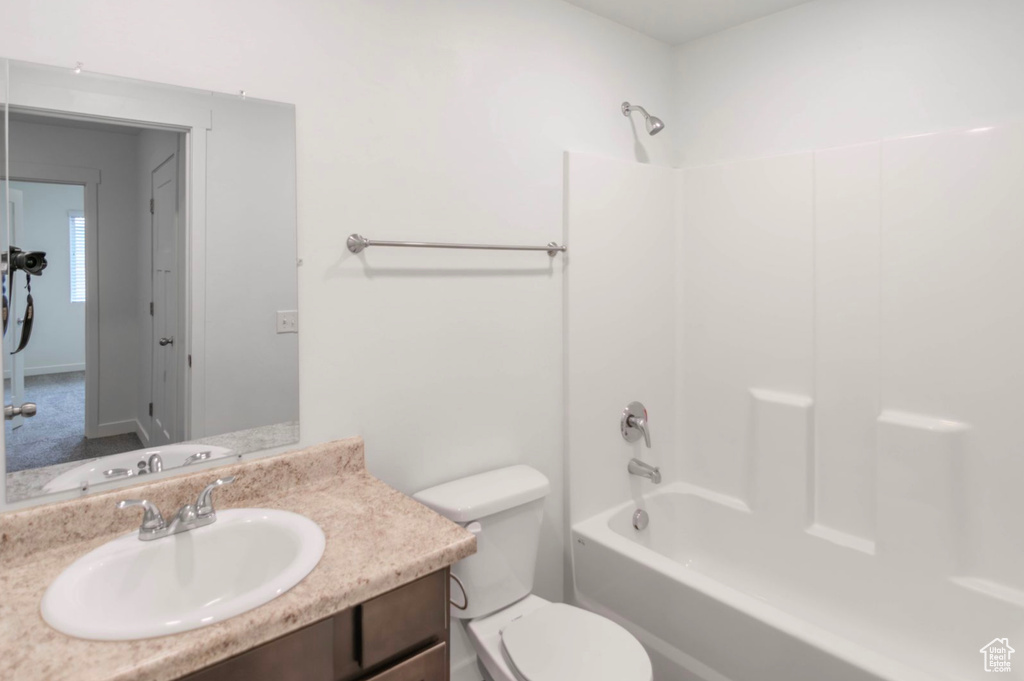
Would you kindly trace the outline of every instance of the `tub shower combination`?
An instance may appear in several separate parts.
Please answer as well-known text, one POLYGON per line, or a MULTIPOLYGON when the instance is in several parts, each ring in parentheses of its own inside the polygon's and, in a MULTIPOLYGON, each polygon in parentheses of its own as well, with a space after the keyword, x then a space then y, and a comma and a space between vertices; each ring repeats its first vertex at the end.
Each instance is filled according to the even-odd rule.
MULTIPOLYGON (((856 542, 805 523, 803 452, 779 442, 763 451, 765 485, 752 484, 751 503, 682 482, 671 483, 574 525, 571 539, 577 602, 628 627, 651 652, 658 680, 757 681, 922 681, 977 678, 984 673, 984 644, 1024 641, 1021 593, 987 580, 957 576, 956 502, 938 498, 953 487, 954 478, 914 486, 914 459, 923 453, 953 456, 963 441, 964 425, 887 411, 880 419, 880 445, 890 454, 880 466, 877 511, 884 531, 874 543, 856 542)), ((753 397, 767 407, 809 418, 810 404, 789 396, 762 392, 753 397)))
POLYGON ((832 148, 729 160, 674 169, 568 152, 565 163, 567 234, 574 258, 567 271, 566 408, 572 590, 577 603, 620 623, 647 647, 657 681, 960 681, 998 677, 1024 679, 1024 532, 1020 530, 1024 469, 1022 316, 1013 293, 1024 289, 1021 180, 1024 175, 1024 120, 974 128, 931 131, 832 148), (652 434, 643 405, 619 406, 642 397, 656 425, 652 434))

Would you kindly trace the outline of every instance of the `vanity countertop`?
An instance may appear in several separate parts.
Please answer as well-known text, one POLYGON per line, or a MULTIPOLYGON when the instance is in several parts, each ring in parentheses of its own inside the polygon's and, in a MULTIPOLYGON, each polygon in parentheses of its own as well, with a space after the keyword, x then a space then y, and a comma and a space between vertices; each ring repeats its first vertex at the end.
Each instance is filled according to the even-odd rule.
POLYGON ((362 439, 353 438, 294 452, 177 477, 66 502, 0 515, 0 674, 0 679, 15 681, 171 681, 269 641, 445 567, 475 552, 475 536, 371 476, 365 469, 362 439), (273 601, 223 622, 177 635, 135 641, 103 642, 74 639, 51 629, 41 618, 39 604, 48 585, 76 558, 119 535, 137 530, 141 514, 116 511, 115 500, 143 495, 168 512, 189 500, 215 476, 238 475, 237 482, 216 492, 218 508, 263 507, 294 511, 318 522, 328 539, 321 562, 301 583, 273 601))

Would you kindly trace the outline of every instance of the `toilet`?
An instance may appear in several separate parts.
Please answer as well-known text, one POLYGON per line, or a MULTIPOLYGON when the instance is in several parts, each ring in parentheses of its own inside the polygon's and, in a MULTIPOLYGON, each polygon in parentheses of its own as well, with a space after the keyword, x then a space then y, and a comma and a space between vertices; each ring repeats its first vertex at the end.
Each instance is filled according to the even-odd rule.
POLYGON ((637 639, 618 624, 591 612, 562 603, 553 603, 532 594, 534 572, 545 499, 551 487, 546 477, 530 466, 520 465, 482 473, 429 488, 414 495, 415 499, 477 535, 477 553, 452 566, 452 616, 463 621, 482 666, 491 681, 653 681, 650 658, 637 639))

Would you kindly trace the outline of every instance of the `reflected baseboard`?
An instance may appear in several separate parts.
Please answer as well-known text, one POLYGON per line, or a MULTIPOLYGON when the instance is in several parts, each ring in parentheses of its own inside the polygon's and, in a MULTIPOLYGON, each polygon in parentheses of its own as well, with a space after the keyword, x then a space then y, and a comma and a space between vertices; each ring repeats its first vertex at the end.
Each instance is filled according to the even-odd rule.
POLYGON ((99 424, 96 433, 93 437, 98 438, 108 437, 132 433, 137 433, 137 429, 141 427, 136 419, 130 419, 121 421, 99 424))

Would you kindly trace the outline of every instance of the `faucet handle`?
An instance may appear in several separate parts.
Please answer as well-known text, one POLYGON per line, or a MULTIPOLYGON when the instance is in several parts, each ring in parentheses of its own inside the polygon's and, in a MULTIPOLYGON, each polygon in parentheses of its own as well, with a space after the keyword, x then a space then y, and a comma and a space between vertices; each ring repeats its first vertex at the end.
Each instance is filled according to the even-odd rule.
POLYGON ((642 403, 634 401, 629 404, 623 412, 621 419, 620 425, 622 437, 628 442, 635 442, 642 437, 644 440, 647 448, 651 448, 651 442, 646 409, 642 403))
POLYGON ((221 486, 232 483, 236 480, 236 476, 231 476, 224 478, 219 478, 205 488, 199 495, 196 502, 195 507, 196 516, 202 518, 210 516, 215 516, 215 510, 212 503, 212 494, 215 489, 221 486))
POLYGON ((116 509, 123 509, 131 507, 141 506, 144 510, 143 520, 140 529, 140 533, 147 531, 151 532, 163 529, 166 525, 163 517, 158 507, 154 504, 147 500, 131 499, 128 499, 117 502, 116 509))
POLYGON ((626 423, 631 427, 639 430, 642 434, 647 448, 651 448, 651 441, 646 419, 641 417, 629 416, 626 423))

